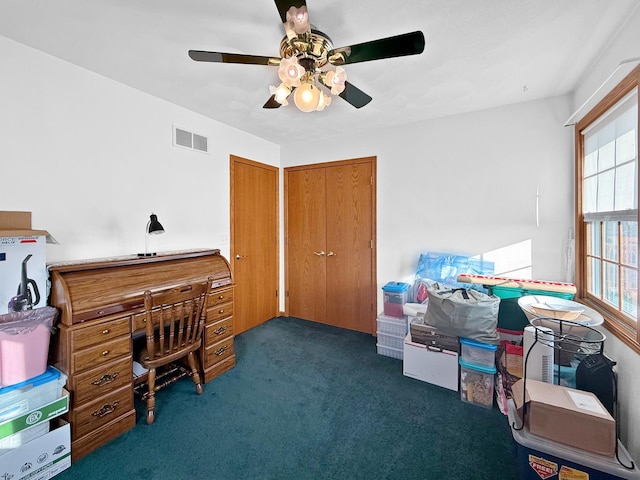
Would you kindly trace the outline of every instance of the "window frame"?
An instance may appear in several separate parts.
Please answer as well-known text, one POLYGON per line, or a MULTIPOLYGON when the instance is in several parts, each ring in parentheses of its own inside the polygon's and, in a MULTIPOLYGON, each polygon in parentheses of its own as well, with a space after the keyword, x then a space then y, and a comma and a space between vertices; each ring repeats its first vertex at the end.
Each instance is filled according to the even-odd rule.
MULTIPOLYGON (((637 353, 640 353, 640 319, 636 319, 635 331, 621 313, 592 296, 588 292, 587 274, 588 264, 586 252, 589 240, 587 224, 584 219, 582 200, 583 192, 583 162, 584 148, 582 132, 599 119, 606 112, 635 88, 638 88, 638 98, 640 98, 640 65, 630 73, 608 94, 576 124, 575 131, 575 270, 576 300, 599 312, 604 318, 604 327, 637 353)), ((635 220, 640 222, 640 207, 636 212, 635 220)), ((640 136, 640 117, 635 135, 640 136)), ((636 148, 640 149, 640 138, 636 138, 636 148)), ((637 114, 640 116, 640 107, 637 114)))

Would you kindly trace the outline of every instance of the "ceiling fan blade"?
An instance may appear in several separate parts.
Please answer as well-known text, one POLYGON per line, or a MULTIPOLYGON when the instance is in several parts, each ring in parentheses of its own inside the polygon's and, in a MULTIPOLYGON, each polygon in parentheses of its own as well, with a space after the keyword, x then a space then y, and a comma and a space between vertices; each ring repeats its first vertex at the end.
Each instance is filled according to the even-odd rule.
POLYGON ((350 64, 380 59, 419 54, 423 52, 425 45, 424 34, 420 31, 395 36, 371 41, 344 47, 337 48, 328 52, 328 60, 330 64, 337 65, 350 64))
POLYGON ((194 50, 189 50, 188 54, 193 60, 206 62, 229 63, 264 65, 279 65, 281 59, 272 57, 251 55, 204 51, 194 50))
POLYGON ((306 7, 306 3, 305 0, 275 0, 275 3, 281 18, 282 23, 286 23, 286 15, 289 9, 293 6, 297 8, 304 6, 306 7))
POLYGON ((275 95, 272 95, 263 106, 263 108, 268 109, 273 109, 278 108, 282 105, 281 104, 275 100, 275 95))
POLYGON ((342 93, 338 95, 356 108, 360 108, 368 104, 372 99, 371 97, 347 81, 345 84, 345 88, 342 93))

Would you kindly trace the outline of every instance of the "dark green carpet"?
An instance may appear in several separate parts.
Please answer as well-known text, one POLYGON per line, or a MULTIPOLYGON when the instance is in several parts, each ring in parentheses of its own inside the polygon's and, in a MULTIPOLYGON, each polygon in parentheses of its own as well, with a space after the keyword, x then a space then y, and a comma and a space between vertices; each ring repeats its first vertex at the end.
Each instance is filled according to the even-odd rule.
POLYGON ((187 378, 158 393, 155 424, 147 426, 140 404, 137 427, 81 459, 55 479, 148 479, 297 479, 456 479, 517 479, 513 441, 507 420, 496 408, 490 410, 461 402, 458 393, 402 376, 402 361, 377 355, 375 337, 293 318, 276 318, 235 338, 236 367, 205 385, 203 396, 196 396, 191 380, 187 378))

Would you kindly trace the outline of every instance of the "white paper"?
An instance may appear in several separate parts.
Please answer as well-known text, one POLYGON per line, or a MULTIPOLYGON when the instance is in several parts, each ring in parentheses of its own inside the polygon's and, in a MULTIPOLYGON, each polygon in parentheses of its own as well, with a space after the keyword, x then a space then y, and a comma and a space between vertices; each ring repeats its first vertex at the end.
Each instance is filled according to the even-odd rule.
POLYGON ((139 363, 135 361, 133 363, 133 374, 134 378, 137 378, 147 373, 149 371, 139 363))
POLYGON ((572 391, 568 391, 568 393, 577 408, 595 413, 602 414, 606 414, 605 410, 604 410, 595 397, 581 393, 572 391))

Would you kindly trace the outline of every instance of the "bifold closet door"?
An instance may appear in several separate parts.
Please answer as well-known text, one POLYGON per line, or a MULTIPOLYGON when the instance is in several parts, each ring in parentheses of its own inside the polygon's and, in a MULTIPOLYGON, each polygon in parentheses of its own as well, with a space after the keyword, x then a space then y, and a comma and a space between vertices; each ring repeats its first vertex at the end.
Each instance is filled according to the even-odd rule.
POLYGON ((303 170, 295 170, 286 172, 287 244, 287 276, 288 289, 287 293, 288 315, 296 317, 326 323, 326 254, 325 250, 326 234, 325 168, 311 168, 303 170))
POLYGON ((372 211, 372 168, 369 162, 357 164, 347 164, 326 168, 326 227, 327 323, 354 330, 371 333, 371 320, 375 315, 375 298, 373 298, 371 285, 373 260, 372 255, 373 242, 372 211))
POLYGON ((372 334, 375 327, 375 260, 374 237, 375 202, 372 160, 366 158, 363 162, 346 161, 285 169, 287 302, 288 315, 372 334))

